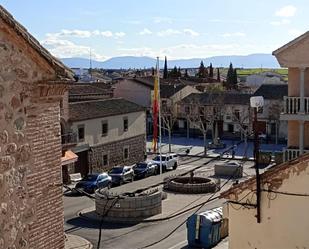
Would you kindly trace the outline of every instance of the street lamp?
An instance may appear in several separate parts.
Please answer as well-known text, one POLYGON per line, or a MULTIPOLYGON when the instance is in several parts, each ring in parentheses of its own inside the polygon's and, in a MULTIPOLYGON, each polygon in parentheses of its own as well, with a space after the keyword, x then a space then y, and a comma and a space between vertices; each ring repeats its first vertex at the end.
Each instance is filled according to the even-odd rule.
POLYGON ((256 96, 250 98, 250 106, 255 109, 254 110, 254 120, 253 124, 254 138, 254 155, 255 161, 256 181, 256 188, 257 204, 256 202, 257 208, 257 212, 256 219, 257 217, 257 221, 259 224, 261 219, 260 210, 260 203, 261 199, 260 190, 260 184, 259 165, 259 161, 258 163, 259 157, 259 149, 258 126, 257 115, 258 109, 263 107, 264 103, 264 100, 262 96, 256 96))

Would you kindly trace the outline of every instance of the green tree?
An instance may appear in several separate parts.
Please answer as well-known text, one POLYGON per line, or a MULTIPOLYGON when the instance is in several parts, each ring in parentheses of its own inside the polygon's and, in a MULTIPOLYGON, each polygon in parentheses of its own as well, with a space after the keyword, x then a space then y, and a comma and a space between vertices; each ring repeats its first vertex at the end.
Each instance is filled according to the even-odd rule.
POLYGON ((184 77, 187 78, 189 77, 188 72, 188 70, 186 68, 185 71, 184 77))
POLYGON ((227 73, 226 83, 226 87, 229 89, 231 89, 233 87, 234 79, 234 71, 232 63, 231 62, 227 73))
POLYGON ((237 88, 238 78, 236 67, 233 71, 233 88, 237 89, 235 88, 237 88))
POLYGON ((199 78, 206 78, 208 77, 208 73, 207 68, 205 68, 203 61, 201 61, 200 66, 198 72, 198 74, 197 74, 199 78))
POLYGON ((212 63, 210 63, 209 70, 209 77, 212 78, 213 78, 213 74, 214 76, 213 72, 213 68, 212 63))
POLYGON ((164 68, 163 77, 165 79, 169 78, 168 77, 168 73, 167 62, 167 57, 165 56, 164 68))
POLYGON ((178 70, 176 66, 174 66, 174 67, 169 73, 169 77, 172 78, 178 78, 178 70))
POLYGON ((178 71, 177 74, 180 79, 182 75, 181 73, 181 69, 182 68, 178 67, 178 71))
POLYGON ((217 81, 220 82, 221 80, 220 75, 220 71, 218 67, 217 70, 217 81))

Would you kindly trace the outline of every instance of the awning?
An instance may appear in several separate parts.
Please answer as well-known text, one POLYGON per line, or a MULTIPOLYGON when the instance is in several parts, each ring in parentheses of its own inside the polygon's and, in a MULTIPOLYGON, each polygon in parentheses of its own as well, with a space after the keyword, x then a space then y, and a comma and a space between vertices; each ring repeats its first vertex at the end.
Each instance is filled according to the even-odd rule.
POLYGON ((62 166, 65 165, 73 163, 77 161, 78 160, 78 156, 73 152, 70 150, 68 150, 64 153, 66 154, 62 157, 61 158, 61 164, 62 166))

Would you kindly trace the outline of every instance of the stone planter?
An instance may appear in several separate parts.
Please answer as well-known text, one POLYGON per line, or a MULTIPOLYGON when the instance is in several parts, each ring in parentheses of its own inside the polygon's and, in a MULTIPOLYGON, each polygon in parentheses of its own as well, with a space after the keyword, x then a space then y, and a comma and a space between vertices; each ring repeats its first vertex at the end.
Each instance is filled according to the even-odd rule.
POLYGON ((130 196, 128 195, 124 195, 119 198, 111 196, 107 196, 106 194, 96 191, 95 195, 96 199, 95 204, 97 214, 105 216, 104 220, 108 221, 119 222, 137 222, 144 219, 154 215, 160 214, 162 211, 162 192, 157 190, 158 191, 153 191, 147 194, 134 195, 130 196))
POLYGON ((191 180, 191 177, 169 177, 171 178, 166 178, 165 181, 164 189, 169 191, 187 194, 193 194, 206 193, 215 192, 217 189, 217 184, 212 180, 208 178, 200 177, 193 177, 193 180, 191 180))

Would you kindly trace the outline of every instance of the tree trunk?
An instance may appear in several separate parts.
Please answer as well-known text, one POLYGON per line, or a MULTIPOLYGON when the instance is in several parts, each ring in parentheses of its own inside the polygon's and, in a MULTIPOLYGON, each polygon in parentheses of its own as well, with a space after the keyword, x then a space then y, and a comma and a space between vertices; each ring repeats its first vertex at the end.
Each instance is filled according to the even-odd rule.
POLYGON ((168 133, 169 139, 168 137, 169 141, 169 153, 171 153, 171 128, 170 130, 169 128, 168 133))
POLYGON ((247 136, 248 135, 243 135, 245 136, 244 139, 244 146, 245 146, 244 150, 245 154, 244 152, 244 157, 247 158, 247 152, 248 144, 247 139, 248 141, 247 136))
POLYGON ((187 139, 189 139, 189 135, 190 125, 188 124, 190 124, 188 119, 187 122, 187 139))
POLYGON ((206 132, 203 132, 204 146, 204 157, 208 156, 207 155, 207 145, 206 132))

